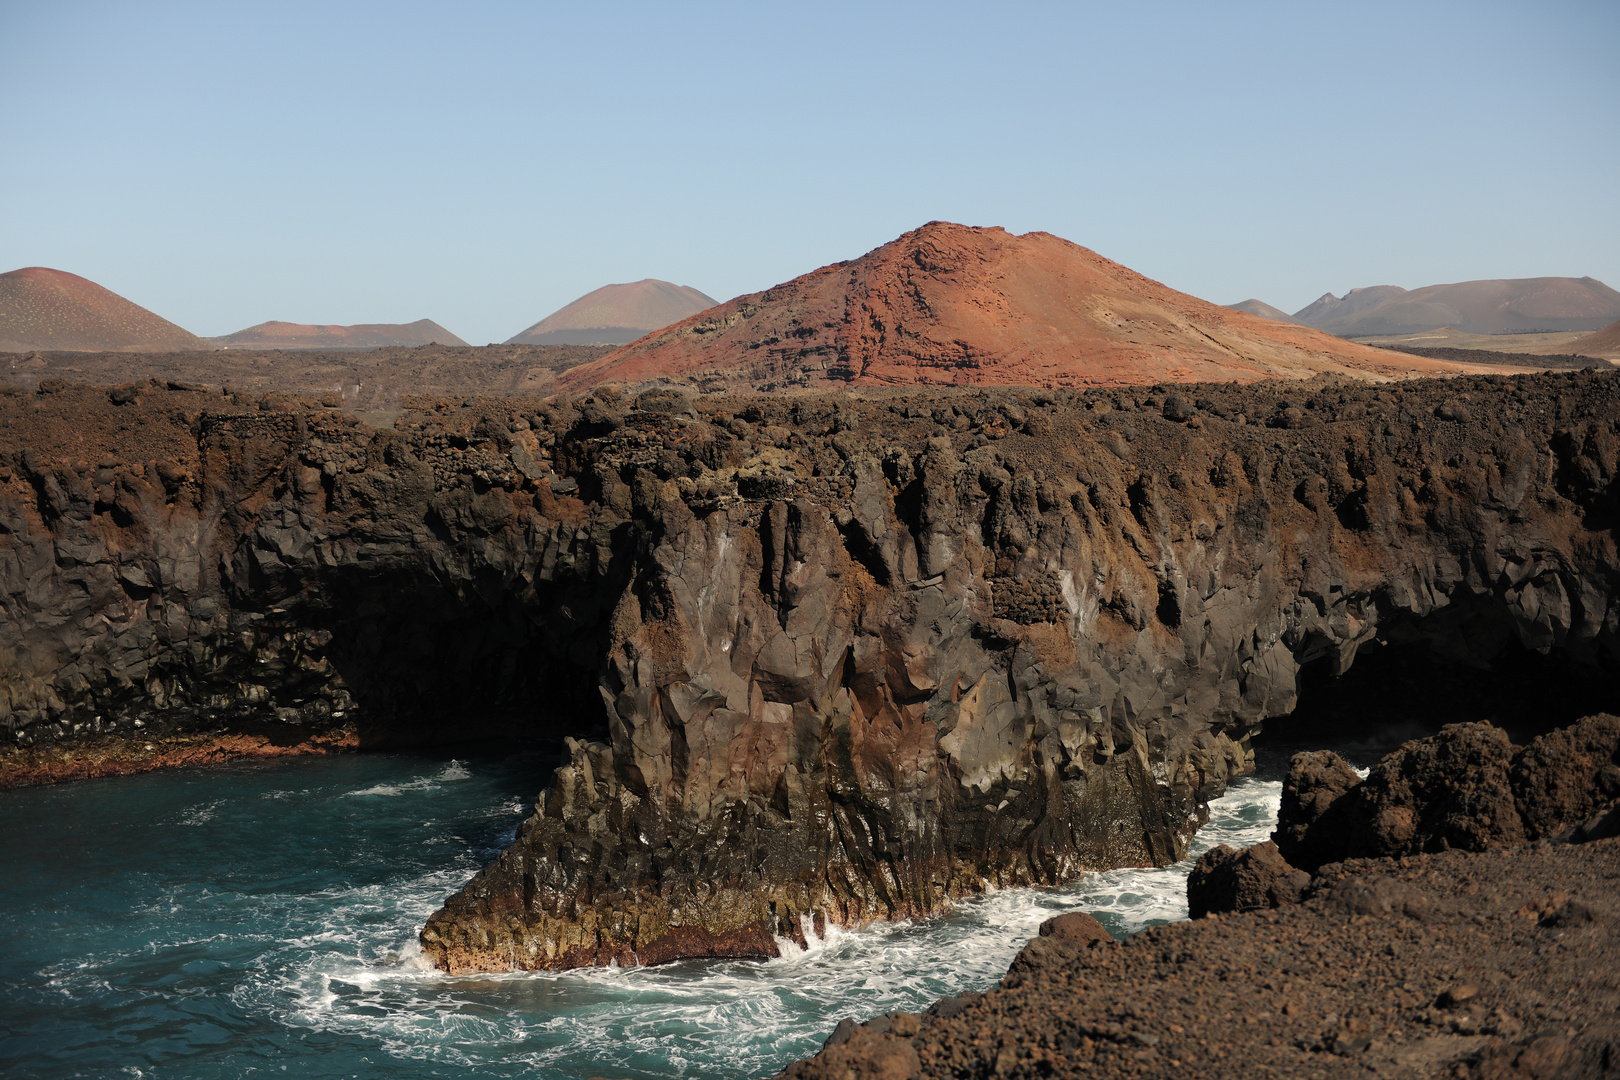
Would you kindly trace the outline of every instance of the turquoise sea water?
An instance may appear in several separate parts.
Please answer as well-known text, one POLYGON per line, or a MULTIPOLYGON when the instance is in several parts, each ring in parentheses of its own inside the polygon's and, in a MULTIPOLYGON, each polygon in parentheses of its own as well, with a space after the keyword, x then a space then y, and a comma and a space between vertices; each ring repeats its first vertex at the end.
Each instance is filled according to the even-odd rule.
MULTIPOLYGON (((939 997, 993 985, 1040 921, 1061 910, 1090 909, 1118 935, 1185 916, 1186 866, 1098 874, 1062 891, 1009 890, 966 903, 946 918, 838 933, 768 962, 686 962, 653 968, 450 978, 424 965, 414 939, 425 918, 511 839, 554 761, 543 751, 444 755, 374 754, 235 764, 0 793, 0 1075, 31 1078, 438 1077, 763 1077, 816 1050, 840 1018, 923 1008, 939 997)), ((1217 803, 1195 849, 1263 840, 1274 822, 1280 783, 1247 778, 1217 803)))

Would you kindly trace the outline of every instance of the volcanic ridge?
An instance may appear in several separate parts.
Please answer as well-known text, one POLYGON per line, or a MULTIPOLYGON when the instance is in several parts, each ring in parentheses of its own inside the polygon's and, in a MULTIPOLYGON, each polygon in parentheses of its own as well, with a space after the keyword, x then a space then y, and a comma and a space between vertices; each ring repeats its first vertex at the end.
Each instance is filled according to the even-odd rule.
POLYGON ((1022 385, 1057 389, 1200 381, 1252 381, 1273 377, 1306 378, 1327 372, 1361 378, 1468 371, 1468 367, 1368 348, 1315 331, 1244 314, 1180 293, 1073 243, 1041 231, 1016 236, 1002 229, 932 222, 853 261, 838 263, 705 311, 563 376, 563 387, 578 390, 609 381, 631 384, 658 381, 692 384, 706 391, 753 392, 832 385, 1022 385))
POLYGON ((0 275, 0 351, 23 352, 34 350, 82 351, 173 351, 212 349, 210 343, 95 283, 71 273, 43 267, 27 267, 0 275))
POLYGON ((506 344, 543 345, 576 345, 621 344, 633 342, 647 334, 714 306, 717 301, 694 288, 651 278, 631 283, 607 285, 584 295, 511 338, 506 344))
POLYGON ((468 343, 428 318, 405 324, 310 325, 279 321, 267 321, 229 335, 207 339, 226 348, 249 349, 323 350, 368 349, 402 346, 411 347, 431 344, 468 348, 468 343))
POLYGON ((1350 290, 1343 298, 1328 293, 1294 315, 1293 320, 1340 336, 1357 337, 1421 332, 1446 327, 1466 333, 1490 334, 1562 331, 1595 331, 1620 318, 1620 293, 1594 278, 1547 277, 1526 279, 1491 279, 1429 286, 1409 291, 1397 286, 1378 286, 1350 290))

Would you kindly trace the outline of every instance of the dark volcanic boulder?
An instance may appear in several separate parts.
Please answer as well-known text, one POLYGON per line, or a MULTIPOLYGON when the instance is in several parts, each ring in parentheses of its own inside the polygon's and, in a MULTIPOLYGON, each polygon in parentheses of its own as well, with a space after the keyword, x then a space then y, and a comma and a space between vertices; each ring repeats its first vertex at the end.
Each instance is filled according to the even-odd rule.
POLYGON ((1325 863, 1356 857, 1390 857, 1455 848, 1474 852, 1523 842, 1526 838, 1508 778, 1516 750, 1503 731, 1487 723, 1448 724, 1436 735, 1407 743, 1374 765, 1366 779, 1334 795, 1355 773, 1334 754, 1297 754, 1291 767, 1275 839, 1282 854, 1293 865, 1312 872, 1325 863))
POLYGON ((1277 827, 1272 836, 1281 858, 1295 866, 1313 868, 1343 857, 1352 842, 1345 821, 1350 803, 1340 801, 1344 795, 1360 784, 1361 779, 1349 763, 1332 751, 1298 753, 1292 758, 1282 794, 1277 827))
POLYGON ((1574 725, 1543 735, 1527 745, 1514 761, 1510 773, 1512 791, 1528 839, 1550 837, 1579 826, 1620 796, 1620 718, 1605 714, 1585 718, 1574 725))
POLYGON ((1105 927, 1093 915, 1075 910, 1045 920, 1039 927, 1038 936, 1071 943, 1083 948, 1088 948, 1094 943, 1110 943, 1113 939, 1105 927))
POLYGON ((1223 844, 1205 853, 1197 861, 1188 879, 1187 893, 1191 918, 1197 919, 1212 913, 1226 913, 1266 908, 1275 908, 1297 903, 1311 876, 1293 867, 1283 857, 1274 843, 1268 841, 1240 851, 1223 844))
POLYGON ((1487 723, 1449 724, 1433 737, 1412 741, 1379 762, 1355 792, 1356 815, 1366 824, 1348 855, 1393 856, 1454 848, 1476 852, 1525 840, 1507 777, 1515 750, 1504 731, 1487 723))
POLYGON ((1083 952, 1096 946, 1113 944, 1113 938, 1098 920, 1085 912, 1069 912, 1042 922, 1037 936, 1031 939, 1013 960, 1002 985, 1014 985, 1031 971, 1070 963, 1083 952))
POLYGON ((921 1063, 910 1038, 899 1033, 917 1034, 916 1017, 908 1017, 910 1025, 896 1027, 882 1023, 887 1017, 862 1025, 847 1019, 841 1022, 814 1063, 800 1062, 790 1066, 779 1075, 785 1077, 810 1077, 835 1076, 845 1080, 910 1080, 920 1074, 921 1063))

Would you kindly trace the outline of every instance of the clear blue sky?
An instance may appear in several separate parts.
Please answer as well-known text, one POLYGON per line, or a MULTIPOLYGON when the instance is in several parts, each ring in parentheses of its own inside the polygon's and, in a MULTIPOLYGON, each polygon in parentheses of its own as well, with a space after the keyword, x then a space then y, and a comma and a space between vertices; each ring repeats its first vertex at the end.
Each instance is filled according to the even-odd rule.
POLYGON ((577 296, 604 283, 662 277, 725 299, 864 252, 930 219, 1054 232, 1188 292, 1225 304, 1254 295, 1289 310, 1355 286, 1547 275, 1592 275, 1620 287, 1620 2, 1567 3, 711 4, 89 3, 0 0, 0 270, 39 264, 81 273, 200 334, 223 334, 266 319, 335 323, 436 320, 475 344, 505 339, 577 296))

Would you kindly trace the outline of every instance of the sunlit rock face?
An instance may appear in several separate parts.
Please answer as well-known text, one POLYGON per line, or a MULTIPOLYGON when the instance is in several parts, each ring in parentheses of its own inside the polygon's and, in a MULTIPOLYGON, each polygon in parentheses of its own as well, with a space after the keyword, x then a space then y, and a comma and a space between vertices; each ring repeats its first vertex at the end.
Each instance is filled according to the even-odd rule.
POLYGON ((93 744, 138 765, 141 745, 252 734, 286 746, 343 731, 362 745, 502 733, 576 737, 512 846, 428 921, 424 951, 450 972, 654 962, 689 956, 761 956, 822 926, 930 914, 989 886, 1062 883, 1091 868, 1175 861, 1212 797, 1250 765, 1249 737, 1295 704, 1300 666, 1317 660, 1342 671, 1373 640, 1449 665, 1485 665, 1513 641, 1605 671, 1617 660, 1615 471, 1620 400, 1614 375, 1579 374, 1369 386, 1321 383, 1069 393, 963 391, 728 400, 663 391, 550 402, 478 400, 408 410, 381 431, 297 401, 248 406, 154 389, 121 402, 85 389, 0 401, 32 450, 6 458, 0 562, 10 778, 51 778, 50 756, 93 744), (76 417, 77 435, 130 446, 99 466, 44 424, 53 408, 76 417))

